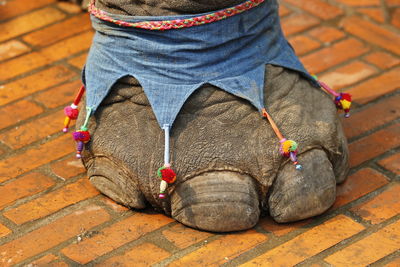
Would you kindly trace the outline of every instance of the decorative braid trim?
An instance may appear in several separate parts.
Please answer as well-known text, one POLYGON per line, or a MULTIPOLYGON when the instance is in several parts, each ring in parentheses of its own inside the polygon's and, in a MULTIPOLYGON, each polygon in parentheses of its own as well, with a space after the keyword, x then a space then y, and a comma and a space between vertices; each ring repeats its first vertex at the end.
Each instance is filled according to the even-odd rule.
POLYGON ((144 29, 149 30, 158 30, 162 31, 165 30, 186 28, 194 26, 198 26, 206 24, 225 19, 232 16, 239 14, 243 12, 259 5, 266 0, 249 0, 241 4, 212 13, 205 15, 186 19, 182 19, 162 21, 145 21, 132 23, 120 20, 113 19, 109 16, 103 11, 94 6, 94 0, 92 0, 89 5, 89 12, 96 17, 102 20, 106 21, 125 27, 131 27, 144 29))

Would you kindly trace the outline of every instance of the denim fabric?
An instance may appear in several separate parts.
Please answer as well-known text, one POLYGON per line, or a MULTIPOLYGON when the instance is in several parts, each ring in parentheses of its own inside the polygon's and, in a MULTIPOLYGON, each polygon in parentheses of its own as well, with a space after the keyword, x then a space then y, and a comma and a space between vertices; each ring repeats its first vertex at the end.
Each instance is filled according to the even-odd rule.
MULTIPOLYGON (((83 74, 83 79, 87 89, 87 104, 94 112, 117 80, 127 75, 135 77, 141 84, 161 127, 165 125, 171 126, 184 103, 193 92, 204 84, 208 83, 249 101, 260 111, 264 105, 263 96, 265 64, 273 64, 300 72, 316 86, 316 82, 307 72, 282 34, 278 13, 278 5, 276 0, 268 0, 258 6, 235 16, 213 23, 187 28, 163 31, 154 31, 123 27, 91 17, 93 26, 96 31, 83 74)), ((193 15, 144 17, 107 14, 113 18, 130 22, 181 19, 193 17, 193 15)))

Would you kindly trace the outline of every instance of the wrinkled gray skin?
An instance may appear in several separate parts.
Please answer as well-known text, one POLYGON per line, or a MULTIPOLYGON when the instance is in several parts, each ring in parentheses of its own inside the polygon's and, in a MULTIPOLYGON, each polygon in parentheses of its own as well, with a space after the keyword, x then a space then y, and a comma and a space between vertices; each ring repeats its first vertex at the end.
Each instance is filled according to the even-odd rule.
MULTIPOLYGON (((328 209, 335 200, 336 184, 345 180, 348 169, 348 148, 335 107, 330 96, 321 90, 313 87, 296 73, 279 67, 267 65, 266 69, 265 90, 265 105, 285 136, 299 143, 299 161, 303 166, 303 170, 297 172, 291 162, 279 154, 279 142, 270 125, 250 103, 212 86, 204 86, 193 94, 180 112, 171 132, 171 158, 173 167, 178 176, 174 185, 169 187, 169 197, 163 201, 158 199, 160 180, 154 175, 163 162, 164 137, 146 97, 136 79, 127 77, 120 80, 90 121, 91 141, 86 145, 83 160, 92 184, 106 195, 118 202, 135 209, 142 209, 149 205, 161 209, 183 224, 208 231, 223 232, 248 229, 257 224, 261 211, 268 211, 276 222, 289 222, 303 219, 320 214, 328 209)), ((102 9, 112 13, 142 15, 161 15, 205 12, 233 5, 243 1, 233 0, 228 1, 172 0, 167 1, 151 0, 138 1, 124 0, 104 0, 96 4, 102 9)), ((77 124, 82 125, 84 114, 82 111, 77 124)))

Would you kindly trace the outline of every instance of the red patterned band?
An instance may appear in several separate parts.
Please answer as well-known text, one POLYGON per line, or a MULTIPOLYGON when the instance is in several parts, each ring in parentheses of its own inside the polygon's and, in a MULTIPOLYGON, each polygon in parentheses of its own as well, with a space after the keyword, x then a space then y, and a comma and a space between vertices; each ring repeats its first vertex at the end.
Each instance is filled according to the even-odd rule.
POLYGON ((259 5, 266 0, 249 0, 241 4, 212 13, 206 14, 206 15, 189 18, 188 19, 161 21, 144 21, 132 23, 114 19, 109 16, 103 11, 97 8, 94 4, 95 0, 92 0, 89 6, 89 12, 96 17, 102 20, 106 21, 125 27, 131 27, 144 29, 149 30, 164 30, 185 28, 194 26, 198 26, 206 24, 225 19, 232 16, 239 14, 243 12, 259 5))

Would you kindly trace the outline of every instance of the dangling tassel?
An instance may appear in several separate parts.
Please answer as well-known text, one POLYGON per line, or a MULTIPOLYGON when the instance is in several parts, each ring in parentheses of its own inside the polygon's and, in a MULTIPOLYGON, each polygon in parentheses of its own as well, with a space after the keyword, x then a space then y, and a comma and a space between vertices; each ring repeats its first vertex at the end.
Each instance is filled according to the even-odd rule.
POLYGON ((71 120, 76 120, 79 114, 78 105, 80 101, 85 90, 85 87, 82 85, 77 94, 73 102, 70 106, 66 106, 64 109, 64 112, 66 116, 64 122, 64 126, 63 131, 64 133, 68 132, 68 130, 71 120))
POLYGON ((302 165, 299 164, 297 158, 297 154, 298 150, 297 149, 298 145, 295 141, 291 140, 287 140, 282 134, 277 126, 271 117, 268 113, 264 107, 262 110, 262 114, 269 122, 275 133, 279 139, 280 144, 280 151, 281 155, 290 158, 290 159, 293 163, 297 171, 302 169, 302 165))
POLYGON ((166 192, 168 185, 174 183, 176 179, 176 175, 175 173, 171 168, 171 166, 169 162, 170 145, 169 140, 170 142, 170 125, 166 124, 161 128, 163 128, 165 137, 164 162, 164 166, 158 169, 157 174, 161 181, 160 187, 159 198, 162 199, 166 198, 166 192))
POLYGON ((352 103, 352 99, 350 94, 346 93, 338 93, 332 89, 326 84, 323 82, 318 80, 317 76, 313 75, 313 76, 322 88, 335 97, 334 102, 336 106, 339 110, 343 110, 345 113, 344 117, 345 116, 346 118, 350 117, 350 108, 352 103))
POLYGON ((88 107, 87 106, 87 111, 85 121, 83 125, 81 126, 80 130, 74 132, 73 135, 74 140, 77 142, 77 152, 76 156, 77 158, 81 158, 81 154, 83 150, 84 146, 84 144, 88 142, 88 140, 89 142, 91 137, 87 127, 91 115, 92 109, 88 107))

